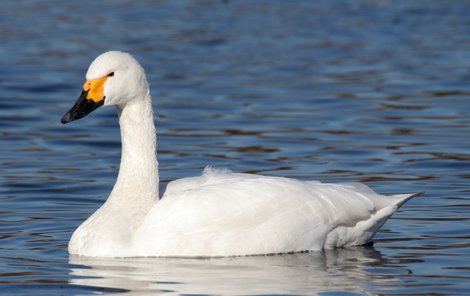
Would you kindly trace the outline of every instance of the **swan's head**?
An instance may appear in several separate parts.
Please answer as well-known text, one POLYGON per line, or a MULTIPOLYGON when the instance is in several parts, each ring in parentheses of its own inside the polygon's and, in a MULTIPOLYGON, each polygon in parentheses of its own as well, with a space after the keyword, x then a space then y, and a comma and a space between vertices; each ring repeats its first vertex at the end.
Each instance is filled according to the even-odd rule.
POLYGON ((108 51, 97 57, 90 65, 86 75, 86 79, 80 96, 73 107, 62 117, 61 122, 64 124, 84 117, 96 109, 101 106, 115 105, 122 106, 133 100, 145 98, 148 91, 148 85, 144 70, 140 65, 130 54, 118 51, 108 51))

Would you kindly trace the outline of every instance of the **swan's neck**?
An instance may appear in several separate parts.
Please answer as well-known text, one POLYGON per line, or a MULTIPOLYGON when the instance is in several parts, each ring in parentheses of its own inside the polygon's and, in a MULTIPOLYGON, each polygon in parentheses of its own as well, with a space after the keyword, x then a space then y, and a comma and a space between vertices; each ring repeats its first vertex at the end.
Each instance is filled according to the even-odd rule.
POLYGON ((158 200, 158 185, 159 181, 158 166, 156 155, 156 132, 153 118, 153 114, 150 95, 147 93, 144 99, 140 100, 136 99, 123 106, 118 106, 118 113, 121 132, 122 152, 119 174, 110 199, 126 205, 143 209, 150 209, 151 205, 158 200))

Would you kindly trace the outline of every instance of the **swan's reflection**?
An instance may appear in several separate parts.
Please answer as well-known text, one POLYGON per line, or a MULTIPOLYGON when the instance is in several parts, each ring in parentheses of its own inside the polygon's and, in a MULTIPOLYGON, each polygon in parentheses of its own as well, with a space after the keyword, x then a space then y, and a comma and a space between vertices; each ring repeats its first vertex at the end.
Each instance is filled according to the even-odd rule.
MULTIPOLYGON (((274 294, 298 294, 313 293, 323 291, 351 291, 364 292, 364 283, 374 280, 372 275, 364 270, 368 267, 380 264, 383 260, 379 252, 373 249, 358 248, 354 249, 342 249, 320 252, 267 256, 197 259, 167 258, 111 259, 103 259, 76 257, 70 257, 70 264, 79 265, 71 270, 73 278, 69 281, 73 284, 128 291, 137 294, 148 292, 174 292, 180 294, 274 294)), ((381 281, 388 280, 382 276, 381 281)))

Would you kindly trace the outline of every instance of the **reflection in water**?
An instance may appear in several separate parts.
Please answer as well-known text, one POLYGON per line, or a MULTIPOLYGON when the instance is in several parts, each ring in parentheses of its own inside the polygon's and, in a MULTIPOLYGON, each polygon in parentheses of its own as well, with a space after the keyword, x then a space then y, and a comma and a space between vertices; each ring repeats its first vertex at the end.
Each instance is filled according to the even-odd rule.
POLYGON ((69 264, 81 265, 71 269, 72 278, 69 283, 76 285, 108 288, 131 292, 156 291, 176 292, 180 294, 202 293, 221 294, 292 294, 327 291, 352 291, 361 292, 365 291, 363 286, 372 281, 378 281, 383 282, 392 281, 392 277, 370 273, 365 270, 374 266, 380 266, 384 260, 379 252, 373 249, 357 248, 353 249, 342 249, 319 252, 279 255, 199 259, 167 258, 100 259, 94 258, 70 257, 69 264))

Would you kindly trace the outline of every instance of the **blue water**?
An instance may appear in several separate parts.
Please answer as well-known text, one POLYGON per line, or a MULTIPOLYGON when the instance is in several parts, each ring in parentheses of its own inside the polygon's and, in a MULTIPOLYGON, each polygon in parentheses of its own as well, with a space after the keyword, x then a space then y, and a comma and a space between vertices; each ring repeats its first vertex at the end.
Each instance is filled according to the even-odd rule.
POLYGON ((150 293, 187 294, 259 294, 382 295, 415 294, 454 295, 470 292, 470 2, 464 1, 142 1, 0 1, 0 293, 7 295, 76 295, 127 293, 141 296, 150 293), (207 164, 239 171, 335 182, 360 181, 385 194, 426 191, 408 203, 385 224, 377 235, 374 247, 277 256, 212 259, 132 259, 100 260, 68 257, 66 247, 72 231, 104 202, 116 179, 120 156, 120 137, 114 108, 101 108, 85 119, 63 126, 58 122, 79 95, 87 67, 98 54, 111 49, 129 51, 139 59, 148 73, 156 116, 162 187, 171 180, 197 174, 207 164))

